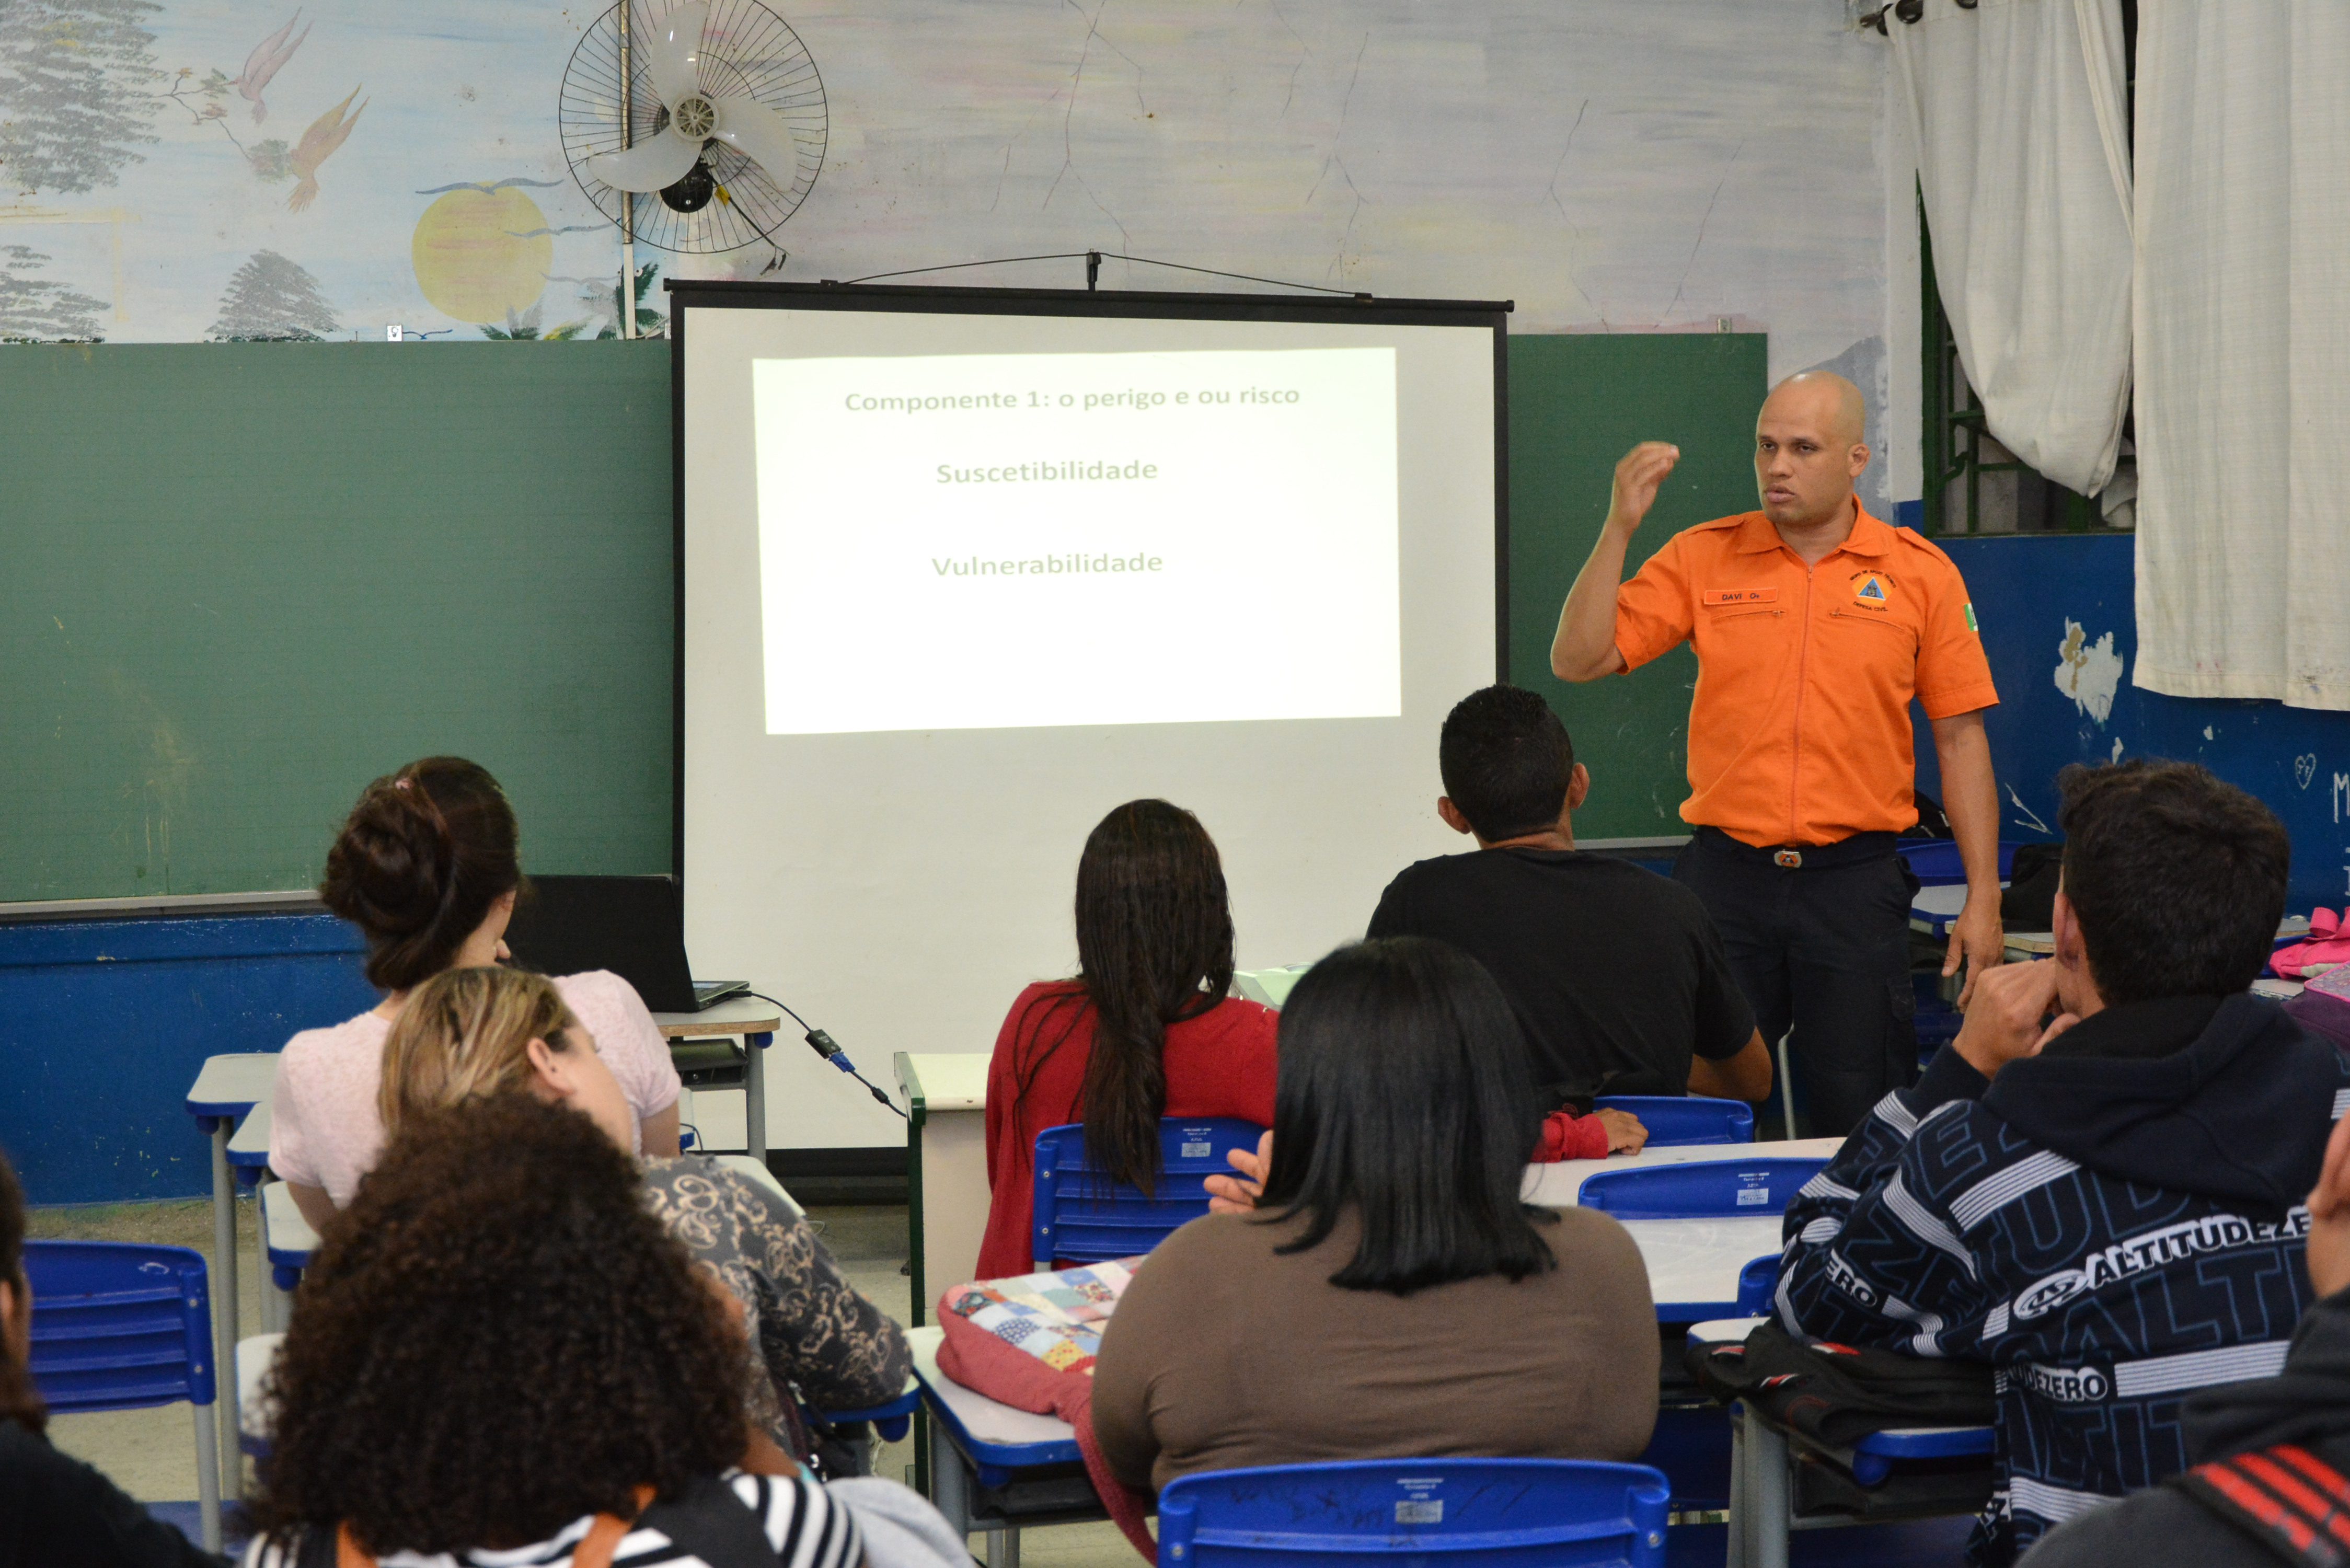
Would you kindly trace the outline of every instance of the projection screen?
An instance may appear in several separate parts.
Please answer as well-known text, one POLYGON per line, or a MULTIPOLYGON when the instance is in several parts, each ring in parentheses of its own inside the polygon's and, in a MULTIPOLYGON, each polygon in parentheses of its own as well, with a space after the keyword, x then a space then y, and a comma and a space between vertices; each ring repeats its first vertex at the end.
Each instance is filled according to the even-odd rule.
MULTIPOLYGON (((673 298, 678 483, 677 865, 695 975, 748 979, 827 1030, 870 1076, 887 1085, 893 1052, 985 1052, 1024 984, 1075 972, 1074 873, 1087 832, 1120 801, 1158 795, 1196 811, 1222 851, 1243 968, 1308 961, 1361 932, 1384 883, 1411 860, 1470 847, 1436 818, 1438 729, 1449 706, 1503 668, 1505 305, 1253 296, 678 283, 673 298)), ((904 1126, 785 1033, 768 1060, 767 1143, 781 1150, 901 1144, 904 1126)), ((741 1141, 714 1104, 703 1128, 718 1147, 741 1141)))

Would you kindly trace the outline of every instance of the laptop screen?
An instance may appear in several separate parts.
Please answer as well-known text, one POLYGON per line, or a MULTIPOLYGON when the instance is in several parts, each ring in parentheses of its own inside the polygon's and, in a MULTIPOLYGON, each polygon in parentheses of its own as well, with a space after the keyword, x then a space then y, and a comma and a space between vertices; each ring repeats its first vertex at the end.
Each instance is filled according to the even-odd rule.
POLYGON ((629 981, 653 1012, 693 1012, 697 1006, 682 940, 682 928, 676 882, 667 876, 546 876, 532 877, 509 927, 505 941, 517 964, 554 976, 607 969, 629 981))

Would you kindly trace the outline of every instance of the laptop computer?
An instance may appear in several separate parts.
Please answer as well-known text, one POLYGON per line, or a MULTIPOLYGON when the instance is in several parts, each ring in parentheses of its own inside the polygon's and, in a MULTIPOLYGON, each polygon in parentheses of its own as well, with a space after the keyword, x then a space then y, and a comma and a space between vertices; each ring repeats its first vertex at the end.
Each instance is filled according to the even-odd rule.
POLYGON ((676 880, 667 876, 546 876, 531 877, 531 890, 517 905, 504 940, 517 963, 549 976, 607 969, 630 982, 651 1012, 693 1012, 748 990, 748 981, 693 981, 682 941, 681 909, 676 880))

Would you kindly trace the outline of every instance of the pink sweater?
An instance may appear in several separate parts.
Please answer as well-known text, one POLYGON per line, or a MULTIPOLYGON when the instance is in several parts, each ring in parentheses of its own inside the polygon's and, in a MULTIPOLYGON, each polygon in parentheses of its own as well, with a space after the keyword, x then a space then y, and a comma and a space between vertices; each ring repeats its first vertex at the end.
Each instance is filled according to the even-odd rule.
MULTIPOLYGON (((285 1181, 324 1189, 338 1208, 348 1204, 380 1152, 383 1136, 377 1105, 383 1049, 391 1023, 372 1011, 331 1027, 304 1031, 289 1040, 282 1054, 274 1088, 269 1166, 285 1181)), ((637 1124, 674 1104, 681 1087, 664 1039, 633 987, 615 974, 601 971, 555 978, 554 984, 593 1040, 632 1108, 631 1152, 640 1141, 637 1124)))

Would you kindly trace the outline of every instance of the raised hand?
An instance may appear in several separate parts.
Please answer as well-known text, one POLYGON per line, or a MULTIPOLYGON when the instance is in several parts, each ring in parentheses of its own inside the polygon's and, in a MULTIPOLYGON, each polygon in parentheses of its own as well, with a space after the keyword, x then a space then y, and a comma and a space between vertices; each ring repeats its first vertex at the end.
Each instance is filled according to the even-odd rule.
POLYGON ((1652 506, 1662 483, 1677 463, 1680 454, 1677 446, 1662 441, 1645 441, 1637 446, 1619 462, 1615 470, 1607 525, 1628 535, 1639 524, 1652 506))
POLYGON ((1255 1153, 1238 1148, 1228 1151, 1227 1161, 1241 1174, 1237 1177, 1219 1175, 1207 1178, 1204 1184, 1210 1197, 1210 1212, 1245 1214, 1255 1210, 1270 1165, 1273 1135, 1269 1129, 1262 1136, 1255 1153))

